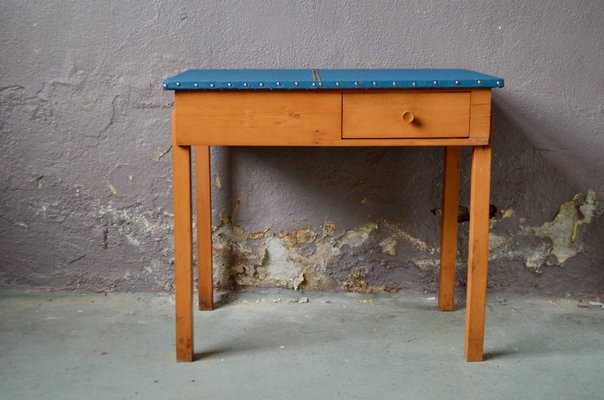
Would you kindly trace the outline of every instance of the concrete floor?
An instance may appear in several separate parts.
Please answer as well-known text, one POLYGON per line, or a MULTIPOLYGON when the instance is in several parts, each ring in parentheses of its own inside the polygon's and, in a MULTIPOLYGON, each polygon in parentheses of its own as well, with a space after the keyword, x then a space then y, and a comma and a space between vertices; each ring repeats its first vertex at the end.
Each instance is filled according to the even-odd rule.
POLYGON ((567 300, 550 300, 520 296, 492 295, 487 305, 486 362, 468 364, 463 361, 464 308, 446 313, 436 312, 436 299, 421 294, 373 295, 330 294, 273 290, 235 294, 214 312, 196 312, 196 363, 177 364, 174 360, 173 304, 170 296, 141 294, 81 295, 58 293, 0 292, 0 399, 329 399, 604 399, 604 309, 599 305, 567 300), (308 297, 308 303, 297 302, 302 297, 308 297))

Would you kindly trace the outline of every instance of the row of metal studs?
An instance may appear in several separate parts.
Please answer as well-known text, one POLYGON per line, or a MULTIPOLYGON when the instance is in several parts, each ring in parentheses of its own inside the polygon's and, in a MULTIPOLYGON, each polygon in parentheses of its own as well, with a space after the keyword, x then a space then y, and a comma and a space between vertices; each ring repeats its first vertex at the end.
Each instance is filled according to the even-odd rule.
MULTIPOLYGON (((324 82, 319 82, 317 83, 313 82, 312 85, 313 87, 317 86, 322 87, 324 82)), ((460 85, 462 83, 458 80, 453 81, 456 85, 460 85)), ((395 81, 393 81, 391 86, 396 86, 399 84, 395 81)), ((373 86, 378 86, 378 83, 376 81, 372 81, 373 86)), ((178 87, 182 86, 179 81, 174 84, 178 87)), ((482 84, 482 80, 476 80, 477 84, 480 85, 482 84)), ((261 82, 257 85, 260 87, 264 87, 264 83, 261 82)), ((213 83, 209 83, 210 88, 214 88, 215 84, 213 83)), ((436 80, 432 83, 437 86, 440 83, 436 80)), ((295 81, 294 84, 297 88, 299 86, 299 82, 295 81)), ((354 85, 359 87, 359 82, 355 80, 354 85)), ((410 86, 414 87, 416 86, 416 82, 412 82, 410 86)), ((335 86, 338 87, 340 86, 340 82, 335 82, 335 86)), ((276 86, 281 86, 281 82, 275 82, 276 86)), ((197 88, 199 85, 197 82, 192 85, 197 88)), ((497 86, 501 85, 501 81, 496 81, 497 86)), ((227 83, 227 87, 232 87, 232 83, 227 83)), ((248 87, 248 83, 243 83, 243 87, 248 87)), ((163 85, 165 89, 169 86, 165 83, 163 85)))

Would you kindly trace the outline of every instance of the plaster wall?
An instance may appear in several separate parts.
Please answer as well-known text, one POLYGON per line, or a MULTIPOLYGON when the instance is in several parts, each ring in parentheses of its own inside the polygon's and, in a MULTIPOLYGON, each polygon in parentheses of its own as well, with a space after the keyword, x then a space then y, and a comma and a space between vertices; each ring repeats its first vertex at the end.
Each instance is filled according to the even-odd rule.
MULTIPOLYGON (((100 291, 171 290, 173 257, 171 199, 170 116, 174 96, 161 90, 162 79, 188 68, 429 67, 471 68, 506 78, 506 88, 494 91, 494 143, 492 203, 496 208, 491 229, 490 286, 512 291, 537 291, 560 295, 602 295, 604 287, 604 221, 601 199, 604 194, 604 29, 604 4, 600 1, 353 1, 108 1, 7 1, 0 5, 0 285, 100 291)), ((437 278, 442 148, 331 148, 213 148, 212 153, 216 285, 225 288, 253 285, 346 290, 366 292, 414 288, 434 290, 437 278)), ((468 223, 460 222, 459 282, 463 286, 468 223)), ((464 153, 461 204, 468 207, 468 151, 464 153)))

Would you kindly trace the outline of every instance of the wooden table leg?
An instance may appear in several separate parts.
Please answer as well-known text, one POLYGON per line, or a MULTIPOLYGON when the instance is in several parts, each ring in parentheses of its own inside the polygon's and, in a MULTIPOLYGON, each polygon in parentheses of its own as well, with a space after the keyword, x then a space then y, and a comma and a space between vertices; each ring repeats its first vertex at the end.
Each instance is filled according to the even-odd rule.
POLYGON ((198 255, 197 259, 198 265, 198 284, 199 310, 213 310, 213 267, 212 263, 211 202, 210 146, 195 146, 196 206, 197 230, 198 255))
POLYGON ((192 242, 192 220, 191 181, 191 150, 189 146, 178 146, 174 139, 174 123, 175 119, 173 114, 172 120, 173 136, 172 153, 173 169, 174 215, 174 274, 176 313, 176 355, 177 361, 185 362, 192 361, 194 345, 193 334, 193 308, 192 304, 193 296, 192 242))
POLYGON ((443 182, 442 203, 442 212, 441 235, 439 291, 438 303, 440 311, 449 311, 454 309, 454 298, 456 263, 457 235, 459 194, 460 168, 460 163, 461 147, 455 146, 447 146, 445 149, 443 182))
POLYGON ((469 243, 467 289, 465 348, 465 361, 482 361, 483 357, 484 326, 485 320, 486 293, 488 258, 489 211, 491 162, 491 145, 473 147, 471 181, 469 243))

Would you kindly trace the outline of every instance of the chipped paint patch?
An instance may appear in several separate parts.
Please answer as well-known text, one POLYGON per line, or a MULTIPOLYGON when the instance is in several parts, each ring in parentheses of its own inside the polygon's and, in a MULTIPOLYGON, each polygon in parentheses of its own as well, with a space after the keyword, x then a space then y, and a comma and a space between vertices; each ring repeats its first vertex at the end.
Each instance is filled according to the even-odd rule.
POLYGON ((502 212, 502 219, 511 218, 514 214, 514 210, 512 208, 508 208, 502 212))
POLYGON ((118 194, 118 192, 114 185, 110 182, 106 182, 106 185, 107 187, 114 196, 117 196, 118 194))
POLYGON ((580 210, 583 216, 582 223, 587 224, 591 223, 594 217, 602 215, 604 209, 599 209, 599 203, 596 198, 596 194, 593 190, 589 190, 586 195, 585 201, 579 206, 579 210, 580 210))
POLYGON ((158 210, 149 210, 140 205, 134 207, 122 208, 118 208, 114 207, 113 203, 103 204, 97 202, 96 206, 98 218, 105 220, 107 229, 115 232, 124 238, 131 245, 138 247, 146 240, 151 240, 155 241, 164 239, 167 235, 170 238, 173 231, 173 217, 170 213, 162 212, 158 210))
POLYGON ((136 247, 140 246, 140 241, 131 235, 130 234, 126 234, 125 236, 128 242, 132 245, 136 247))
POLYGON ((583 249, 583 245, 577 239, 577 234, 578 230, 581 225, 590 223, 597 212, 598 207, 594 191, 587 191, 584 201, 582 194, 576 194, 573 199, 561 205, 559 211, 554 220, 546 222, 541 226, 533 229, 536 236, 541 238, 548 239, 552 242, 551 254, 556 257, 558 264, 562 264, 574 256, 583 249))
POLYGON ((489 234, 488 242, 489 250, 489 259, 492 260, 499 258, 502 254, 506 254, 510 243, 511 238, 510 237, 497 234, 491 231, 489 234))
POLYGON ((552 247, 546 243, 541 243, 527 255, 526 254, 525 265, 527 268, 536 269, 541 267, 545 263, 547 258, 551 253, 552 247))
POLYGON ((273 236, 268 242, 266 250, 266 256, 263 263, 266 267, 266 278, 269 283, 287 287, 297 290, 304 279, 304 274, 301 267, 292 262, 289 256, 289 251, 284 245, 282 241, 273 236))
POLYGON ((367 271, 363 268, 355 268, 349 276, 347 281, 343 284, 344 290, 362 293, 367 293, 369 290, 368 285, 366 279, 367 275, 367 271))
POLYGON ((422 251, 429 251, 434 254, 434 249, 425 242, 420 239, 413 236, 403 229, 401 225, 385 220, 381 221, 383 228, 388 231, 393 237, 401 239, 408 242, 418 249, 422 251))
POLYGON ((270 228, 265 228, 263 231, 250 233, 248 235, 248 239, 251 240, 259 240, 264 238, 267 237, 268 233, 270 232, 270 228))
POLYGON ((323 236, 330 236, 334 235, 336 230, 336 226, 335 223, 331 222, 328 222, 323 225, 323 236))
POLYGON ((368 239, 370 234, 374 231, 378 229, 378 225, 375 223, 367 223, 359 228, 352 230, 348 230, 343 233, 338 240, 341 244, 339 247, 343 245, 347 245, 352 247, 356 247, 361 245, 368 239))
POLYGON ((537 237, 550 239, 553 245, 552 252, 556 257, 559 263, 563 263, 578 253, 581 249, 581 245, 576 242, 576 232, 579 217, 578 213, 577 202, 580 196, 576 195, 571 201, 562 204, 559 211, 554 220, 545 223, 540 227, 533 229, 537 237))
POLYGON ((435 258, 430 258, 422 259, 414 258, 412 261, 414 265, 416 265, 420 270, 424 271, 428 271, 438 269, 440 264, 440 260, 435 258))
POLYGON ((299 244, 306 244, 311 243, 316 239, 317 235, 318 234, 311 229, 312 228, 307 227, 303 227, 303 228, 296 230, 295 233, 296 242, 299 244))
POLYGON ((386 239, 382 240, 379 244, 382 249, 382 253, 388 254, 392 256, 396 256, 397 252, 396 248, 397 244, 397 240, 395 238, 391 237, 387 237, 386 239))

